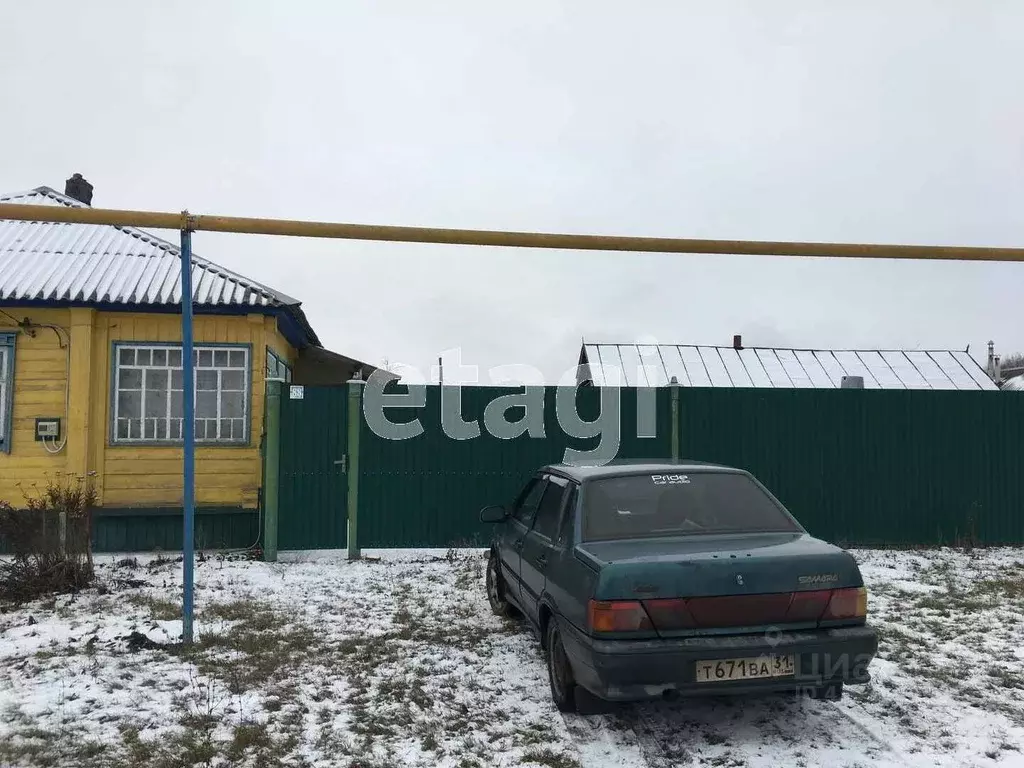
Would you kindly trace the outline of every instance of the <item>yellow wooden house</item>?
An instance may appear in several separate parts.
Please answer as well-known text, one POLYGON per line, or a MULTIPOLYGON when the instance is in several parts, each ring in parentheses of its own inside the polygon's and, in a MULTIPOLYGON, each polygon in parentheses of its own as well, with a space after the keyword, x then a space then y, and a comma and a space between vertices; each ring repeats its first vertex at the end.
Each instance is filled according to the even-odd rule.
MULTIPOLYGON (((91 477, 100 499, 93 530, 97 550, 176 549, 180 540, 182 493, 182 424, 180 318, 180 250, 175 244, 130 227, 1 220, 0 225, 0 499, 17 507, 59 473, 91 477)), ((195 334, 197 546, 246 546, 258 540, 264 394, 266 380, 341 384, 356 371, 367 377, 374 367, 323 349, 297 300, 201 258, 193 256, 195 334)), ((0 197, 6 203, 82 206, 91 201, 91 186, 75 175, 62 195, 47 186, 0 197)))

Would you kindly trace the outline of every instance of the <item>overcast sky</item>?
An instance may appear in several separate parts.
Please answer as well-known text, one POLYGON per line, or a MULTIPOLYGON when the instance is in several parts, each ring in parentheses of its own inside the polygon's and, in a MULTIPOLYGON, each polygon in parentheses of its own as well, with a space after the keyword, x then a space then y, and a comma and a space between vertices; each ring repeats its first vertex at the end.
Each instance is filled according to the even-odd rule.
MULTIPOLYGON (((825 3, 812 0, 669 2, 319 2, 40 2, 4 3, 0 52, 0 190, 54 186, 78 171, 95 185, 95 206, 389 224, 713 238, 1023 246, 1024 242, 1024 5, 1019 0, 825 3)), ((531 363, 553 380, 577 359, 580 340, 728 344, 737 332, 749 346, 965 348, 980 358, 990 337, 1003 353, 1024 350, 1024 265, 586 253, 327 241, 197 233, 195 252, 300 299, 324 346, 377 364, 383 358, 427 368, 443 350, 461 346, 463 360, 482 366, 531 363)))

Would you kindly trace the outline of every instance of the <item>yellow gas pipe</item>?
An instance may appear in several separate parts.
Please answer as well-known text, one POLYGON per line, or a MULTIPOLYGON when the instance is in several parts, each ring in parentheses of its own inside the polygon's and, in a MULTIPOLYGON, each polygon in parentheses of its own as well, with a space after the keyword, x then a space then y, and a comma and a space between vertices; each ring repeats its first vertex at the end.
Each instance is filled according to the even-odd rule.
POLYGON ((0 203, 0 219, 130 226, 143 228, 227 232, 289 236, 399 242, 579 250, 810 257, 1024 262, 1024 248, 756 241, 637 237, 410 227, 200 215, 176 213, 89 208, 77 208, 0 203))

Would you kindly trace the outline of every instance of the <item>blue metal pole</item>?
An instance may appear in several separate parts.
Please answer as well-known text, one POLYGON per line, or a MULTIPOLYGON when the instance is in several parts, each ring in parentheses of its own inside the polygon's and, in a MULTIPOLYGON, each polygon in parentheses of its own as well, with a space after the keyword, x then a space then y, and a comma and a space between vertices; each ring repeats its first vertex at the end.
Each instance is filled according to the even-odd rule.
POLYGON ((183 643, 187 645, 193 643, 194 583, 194 469, 195 449, 193 328, 191 230, 181 230, 182 337, 183 455, 183 627, 183 643))

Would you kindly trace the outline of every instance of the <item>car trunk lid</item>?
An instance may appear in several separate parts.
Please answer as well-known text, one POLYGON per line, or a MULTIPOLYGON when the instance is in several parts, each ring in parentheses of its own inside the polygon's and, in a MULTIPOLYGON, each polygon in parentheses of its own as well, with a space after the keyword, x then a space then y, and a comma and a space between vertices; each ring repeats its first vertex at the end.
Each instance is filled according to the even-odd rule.
POLYGON ((848 553, 803 533, 758 533, 640 539, 587 543, 577 546, 577 556, 599 571, 593 599, 601 601, 641 600, 656 630, 661 634, 710 630, 727 632, 778 625, 816 625, 826 610, 834 589, 861 587, 863 583, 855 561, 848 553))

